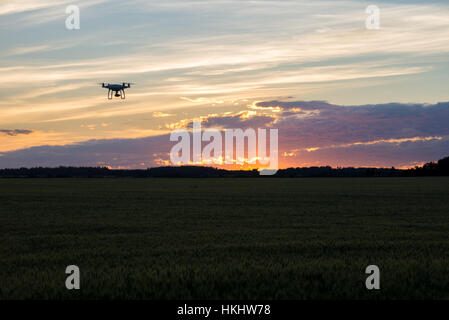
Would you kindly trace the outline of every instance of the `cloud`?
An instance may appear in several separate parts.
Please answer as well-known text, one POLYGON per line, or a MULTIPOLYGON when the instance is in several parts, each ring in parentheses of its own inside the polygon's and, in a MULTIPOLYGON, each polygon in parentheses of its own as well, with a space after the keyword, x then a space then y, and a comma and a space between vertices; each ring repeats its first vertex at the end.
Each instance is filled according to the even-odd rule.
POLYGON ((8 136, 27 135, 33 133, 33 131, 32 130, 20 129, 0 129, 0 133, 1 133, 8 136))
MULTIPOLYGON (((371 87, 375 78, 378 82, 395 81, 392 87, 404 87, 402 80, 428 77, 432 74, 443 73, 449 47, 448 6, 443 4, 410 4, 382 3, 382 29, 375 33, 364 29, 365 7, 357 1, 255 1, 251 2, 224 0, 214 2, 198 1, 129 1, 110 1, 97 8, 92 6, 103 1, 82 1, 82 21, 81 32, 64 32, 64 5, 80 1, 31 1, 5 1, 0 6, 7 27, 22 28, 22 23, 15 18, 24 18, 37 22, 57 17, 60 32, 47 32, 49 26, 35 25, 35 38, 25 32, 1 44, 4 53, 16 53, 7 57, 0 69, 0 76, 8 81, 3 84, 3 100, 0 105, 7 115, 0 120, 1 125, 16 123, 18 118, 29 122, 48 121, 57 122, 90 118, 118 117, 158 111, 165 112, 179 107, 184 109, 217 104, 224 105, 229 101, 238 99, 265 100, 280 96, 295 95, 303 99, 314 98, 308 92, 317 91, 315 96, 330 97, 335 82, 341 83, 347 93, 355 86, 371 87), (140 87, 133 88, 127 98, 131 99, 126 107, 109 111, 102 104, 103 98, 93 84, 100 81, 121 81, 125 79, 137 82, 140 87), (125 42, 114 48, 109 47, 111 41, 119 33, 133 35, 119 40, 125 42), (113 24, 122 17, 133 20, 133 24, 113 24), (77 82, 90 83, 90 87, 73 87, 77 82), (100 17, 97 13, 98 9, 105 14, 100 17), (23 39, 35 39, 23 43, 23 39)), ((424 91, 422 99, 433 100, 432 93, 424 91)), ((362 88, 356 95, 363 96, 367 91, 362 88)), ((354 96, 347 94, 342 99, 350 100, 354 96)))
POLYGON ((406 142, 415 142, 420 141, 418 142, 425 141, 441 140, 444 138, 437 136, 431 137, 417 137, 409 138, 393 139, 395 138, 389 139, 383 139, 371 141, 361 142, 356 142, 344 144, 336 145, 332 145, 324 147, 318 147, 306 148, 305 151, 312 152, 325 149, 348 148, 359 146, 366 146, 382 144, 393 144, 398 145, 402 144, 406 142))
MULTIPOLYGON (((234 113, 211 114, 195 119, 186 119, 172 125, 172 130, 179 127, 190 128, 193 120, 202 120, 202 129, 209 128, 277 128, 279 131, 280 167, 315 165, 406 167, 419 163, 436 160, 449 154, 449 128, 446 123, 449 118, 449 102, 433 104, 402 104, 398 103, 350 106, 343 106, 321 101, 276 101, 258 102, 245 111, 234 113)), ((144 138, 91 140, 62 146, 41 146, 6 152, 0 158, 0 167, 78 165, 106 165, 114 167, 139 168, 167 164, 169 153, 175 142, 170 142, 168 134, 144 138)))
POLYGON ((422 160, 427 161, 448 155, 449 149, 445 149, 449 135, 449 128, 446 123, 449 118, 449 102, 430 105, 424 104, 404 104, 396 103, 372 105, 350 106, 342 106, 319 101, 305 102, 288 102, 272 101, 256 104, 260 108, 271 108, 275 106, 281 109, 278 120, 275 125, 280 131, 282 150, 287 153, 297 155, 289 158, 290 163, 327 163, 337 165, 362 165, 366 164, 382 166, 394 165, 405 166, 409 163, 422 160))
MULTIPOLYGON (((213 115, 208 117, 202 118, 202 126, 206 128, 255 128, 268 127, 274 122, 275 118, 271 116, 265 115, 253 115, 249 112, 245 111, 234 115, 230 114, 218 115, 213 115)), ((187 124, 187 127, 192 128, 192 122, 187 124)))
POLYGON ((175 116, 174 114, 159 112, 153 112, 153 114, 152 114, 154 118, 162 118, 175 116))
POLYGON ((261 107, 269 108, 275 106, 282 109, 277 125, 284 131, 298 138, 303 137, 301 145, 306 147, 323 146, 337 144, 393 138, 397 139, 417 137, 440 136, 449 135, 449 128, 446 123, 449 116, 449 102, 430 105, 422 104, 405 104, 397 103, 354 106, 347 106, 335 105, 324 102, 288 102, 272 101, 257 104, 261 107), (303 116, 309 114, 308 118, 303 116))
POLYGON ((8 54, 11 55, 18 55, 31 53, 35 52, 44 51, 49 49, 49 46, 45 45, 40 45, 38 46, 24 47, 20 47, 10 50, 8 54))
MULTIPOLYGON (((232 114, 211 115, 201 118, 203 127, 234 128, 257 128, 270 127, 279 129, 279 144, 282 157, 280 163, 284 166, 332 165, 357 166, 396 166, 401 167, 434 160, 448 155, 449 151, 446 147, 449 136, 449 128, 446 123, 449 118, 449 103, 425 104, 404 104, 398 103, 352 106, 345 106, 333 104, 323 101, 268 101, 253 104, 249 108, 250 112, 255 112, 256 116, 244 117, 242 113, 232 114)), ((180 127, 192 127, 192 121, 183 120, 180 127)))
POLYGON ((165 128, 172 129, 193 128, 193 122, 201 122, 201 126, 204 128, 214 128, 218 129, 233 128, 252 128, 269 127, 276 120, 273 116, 262 114, 258 115, 256 111, 251 110, 248 110, 235 113, 227 112, 220 114, 210 114, 205 116, 201 116, 193 119, 184 119, 174 123, 165 124, 165 128))
POLYGON ((115 168, 144 168, 158 165, 162 153, 167 158, 167 154, 170 150, 169 139, 168 135, 152 137, 132 139, 121 139, 91 140, 83 142, 61 146, 41 146, 8 152, 4 152, 0 158, 0 167, 7 168, 46 166, 52 167, 59 166, 109 166, 115 168))
POLYGON ((7 26, 18 28, 27 27, 52 22, 65 17, 65 8, 69 5, 76 5, 83 9, 92 6, 104 3, 109 0, 86 0, 82 1, 72 0, 3 0, 0 6, 0 16, 4 16, 3 19, 8 18, 9 15, 14 15, 12 20, 8 20, 7 26))
POLYGON ((30 11, 38 10, 51 7, 60 5, 69 2, 67 1, 46 1, 40 0, 42 1, 36 0, 4 0, 0 6, 0 15, 6 15, 20 13, 30 11))
POLYGON ((350 166, 359 167, 387 167, 406 168, 437 160, 449 155, 449 138, 448 136, 437 139, 415 139, 412 141, 404 141, 400 143, 387 142, 372 144, 358 144, 341 148, 337 148, 321 149, 314 152, 299 152, 293 157, 289 158, 289 166, 317 166, 327 164, 334 166, 346 167, 350 166))

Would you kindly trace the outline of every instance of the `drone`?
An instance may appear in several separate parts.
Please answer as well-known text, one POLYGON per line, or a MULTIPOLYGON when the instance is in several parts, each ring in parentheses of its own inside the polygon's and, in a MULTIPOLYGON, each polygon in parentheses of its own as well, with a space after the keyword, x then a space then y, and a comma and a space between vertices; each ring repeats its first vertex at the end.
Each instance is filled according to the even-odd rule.
POLYGON ((115 97, 120 97, 121 99, 125 99, 125 89, 130 88, 132 83, 112 84, 107 83, 107 85, 104 83, 100 83, 102 86, 102 88, 107 88, 108 90, 108 98, 110 101, 113 97, 113 93, 115 92, 115 97))

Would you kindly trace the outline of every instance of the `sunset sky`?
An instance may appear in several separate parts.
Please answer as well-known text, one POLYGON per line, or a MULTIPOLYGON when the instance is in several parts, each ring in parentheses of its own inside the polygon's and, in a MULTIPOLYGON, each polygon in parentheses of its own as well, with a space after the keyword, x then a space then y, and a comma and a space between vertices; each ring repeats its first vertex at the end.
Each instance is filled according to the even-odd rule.
POLYGON ((71 165, 108 166, 115 168, 144 168, 168 164, 168 154, 173 144, 168 140, 171 130, 189 127, 192 121, 200 119, 208 128, 275 128, 279 129, 280 167, 321 165, 344 166, 408 167, 449 156, 449 1, 394 1, 284 0, 280 1, 208 0, 201 1, 141 0, 1 0, 0 5, 0 95, 0 168, 71 165), (113 83, 136 82, 127 92, 126 100, 107 100, 107 91, 99 86, 99 82, 113 83), (80 30, 65 29, 66 7, 71 4, 79 5, 81 14, 80 30), (376 5, 380 8, 381 30, 368 30, 365 26, 367 5, 376 5))

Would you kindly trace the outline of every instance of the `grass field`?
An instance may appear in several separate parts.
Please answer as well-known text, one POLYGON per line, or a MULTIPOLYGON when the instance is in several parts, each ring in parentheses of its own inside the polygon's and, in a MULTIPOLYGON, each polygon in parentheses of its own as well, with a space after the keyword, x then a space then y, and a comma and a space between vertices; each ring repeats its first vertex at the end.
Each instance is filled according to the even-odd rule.
POLYGON ((302 179, 0 179, 0 299, 296 299, 449 299, 449 178, 313 178, 302 179), (371 264, 379 265, 381 272, 381 291, 368 291, 365 287, 365 268, 371 264), (66 290, 65 285, 65 267, 73 263, 81 269, 81 290, 66 290))

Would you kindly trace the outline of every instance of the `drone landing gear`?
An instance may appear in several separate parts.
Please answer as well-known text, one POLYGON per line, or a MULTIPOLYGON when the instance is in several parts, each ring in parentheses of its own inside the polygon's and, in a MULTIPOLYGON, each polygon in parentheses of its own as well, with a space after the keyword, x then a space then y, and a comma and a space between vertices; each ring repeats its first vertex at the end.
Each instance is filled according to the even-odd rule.
POLYGON ((118 90, 113 90, 109 89, 108 92, 108 99, 110 100, 114 98, 112 97, 120 97, 121 99, 125 99, 125 91, 124 89, 118 90))

